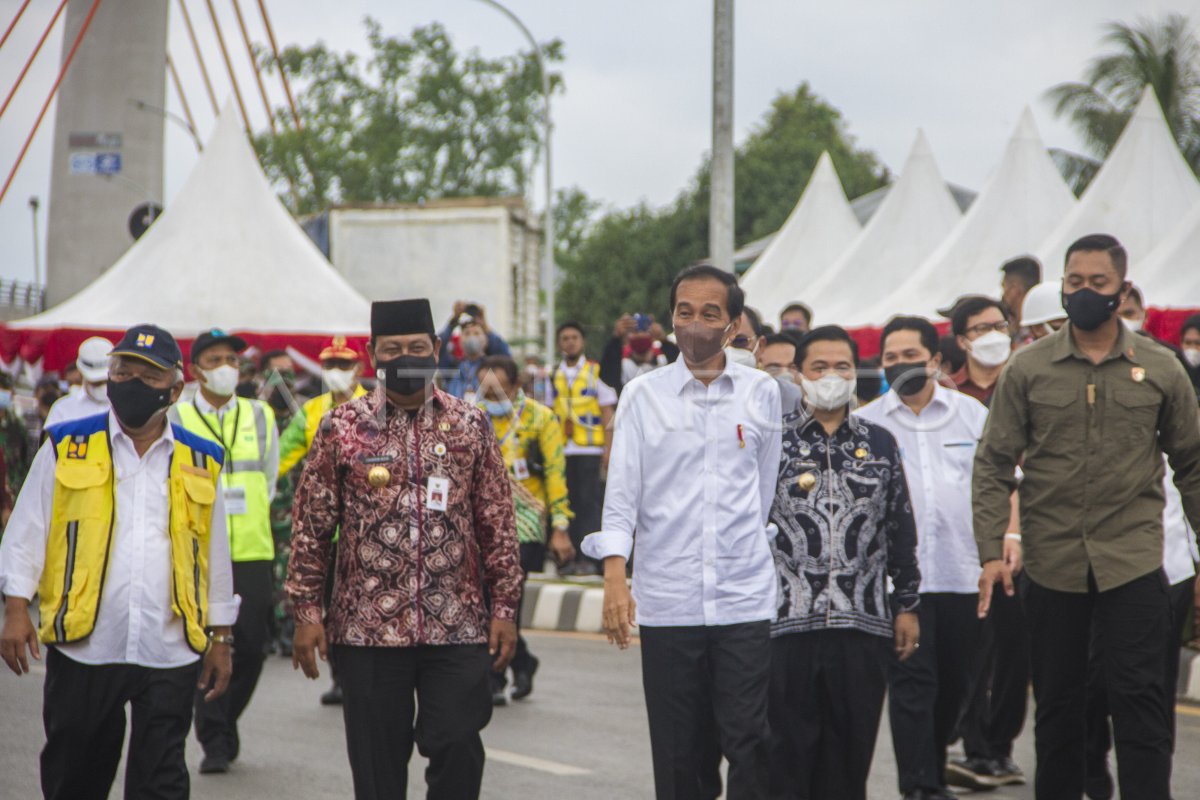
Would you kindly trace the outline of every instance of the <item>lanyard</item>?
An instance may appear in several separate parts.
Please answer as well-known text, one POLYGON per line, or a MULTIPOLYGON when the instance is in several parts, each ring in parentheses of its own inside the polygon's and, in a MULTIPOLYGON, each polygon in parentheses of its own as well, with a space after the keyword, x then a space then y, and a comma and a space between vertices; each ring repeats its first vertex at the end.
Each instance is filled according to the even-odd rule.
MULTIPOLYGON (((503 448, 508 440, 518 431, 528 398, 524 398, 514 418, 510 421, 510 425, 508 430, 505 434, 499 441, 499 445, 503 448)), ((493 422, 493 429, 495 427, 493 422)))
MULTIPOLYGON (((223 434, 223 421, 218 411, 217 415, 218 423, 222 428, 220 432, 213 428, 205 415, 199 408, 194 397, 192 403, 202 422, 222 446, 225 452, 225 467, 231 474, 234 470, 233 463, 231 456, 233 444, 227 444, 223 434)), ((235 402, 235 409, 233 435, 234 443, 236 443, 240 422, 240 403, 235 402)))

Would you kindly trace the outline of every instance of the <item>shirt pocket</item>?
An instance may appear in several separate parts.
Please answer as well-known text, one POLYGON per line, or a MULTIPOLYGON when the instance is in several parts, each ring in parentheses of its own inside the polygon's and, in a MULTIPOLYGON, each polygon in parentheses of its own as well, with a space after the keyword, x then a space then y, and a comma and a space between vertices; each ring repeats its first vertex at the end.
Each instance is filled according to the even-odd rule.
POLYGON ((1047 388, 1034 387, 1030 392, 1028 410, 1031 443, 1044 443, 1052 437, 1057 441, 1073 441, 1079 443, 1085 440, 1084 431, 1085 421, 1082 417, 1082 408, 1079 389, 1047 388))
POLYGON ((1112 413, 1106 421, 1110 426, 1109 430, 1117 432, 1117 437, 1127 445, 1143 445, 1154 439, 1158 424, 1158 420, 1162 399, 1161 395, 1149 388, 1130 389, 1116 389, 1113 394, 1115 402, 1112 413))

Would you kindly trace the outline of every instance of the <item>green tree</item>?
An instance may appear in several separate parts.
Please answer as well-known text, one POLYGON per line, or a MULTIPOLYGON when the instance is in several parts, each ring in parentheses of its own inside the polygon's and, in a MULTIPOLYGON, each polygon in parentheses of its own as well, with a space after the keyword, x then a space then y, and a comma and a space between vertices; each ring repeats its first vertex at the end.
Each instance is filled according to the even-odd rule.
MULTIPOLYGON (((579 319, 590 331, 589 345, 600 348, 615 319, 624 313, 645 312, 667 321, 669 285, 678 270, 707 256, 710 168, 706 161, 687 188, 668 206, 656 209, 644 204, 628 209, 610 209, 592 221, 593 205, 579 226, 586 234, 577 245, 561 250, 557 259, 563 278, 556 301, 560 318, 579 319)), ((857 148, 840 113, 803 83, 796 91, 779 95, 762 121, 738 149, 735 158, 735 238, 741 245, 777 230, 791 211, 823 151, 828 149, 850 198, 885 185, 889 176, 874 154, 857 148)))
MULTIPOLYGON (((296 102, 303 130, 297 131, 287 108, 276 109, 279 136, 264 131, 254 141, 267 175, 279 186, 290 182, 296 189, 280 195, 298 213, 318 211, 338 202, 410 202, 441 197, 525 195, 541 140, 542 84, 537 62, 531 51, 489 60, 474 50, 462 54, 456 51, 446 30, 439 24, 416 28, 408 39, 384 35, 380 24, 369 17, 364 20, 370 54, 365 58, 329 50, 322 42, 307 48, 292 46, 280 53, 279 65, 266 56, 263 64, 268 70, 282 68, 299 86, 296 102)), ((563 44, 556 39, 542 46, 548 63, 562 62, 563 44)), ((561 88, 560 77, 552 74, 552 87, 561 88)))
POLYGON ((1087 185, 1114 146, 1146 86, 1152 86, 1176 141, 1194 172, 1200 173, 1200 43, 1188 17, 1176 13, 1159 20, 1141 18, 1134 24, 1113 22, 1106 25, 1102 43, 1108 49, 1088 62, 1083 81, 1059 84, 1047 91, 1047 97, 1054 102, 1056 114, 1067 118, 1082 138, 1091 158, 1063 151, 1053 153, 1062 170, 1078 193, 1087 185))

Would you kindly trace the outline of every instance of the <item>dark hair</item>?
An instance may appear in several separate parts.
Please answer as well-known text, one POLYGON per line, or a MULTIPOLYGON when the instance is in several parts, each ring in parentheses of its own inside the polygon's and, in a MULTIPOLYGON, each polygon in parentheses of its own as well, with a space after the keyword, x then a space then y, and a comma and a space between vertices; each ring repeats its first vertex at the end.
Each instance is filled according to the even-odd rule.
POLYGON ((785 306, 780 313, 780 317, 789 312, 794 311, 798 311, 803 314, 808 324, 811 325, 813 317, 813 312, 806 304, 799 302, 792 302, 785 306))
POLYGON ((990 308, 996 308, 1008 319, 1008 311, 1001 302, 992 298, 980 296, 973 296, 956 303, 953 309, 951 317, 951 326, 953 333, 957 336, 966 334, 967 321, 972 317, 990 308))
POLYGON ((798 347, 806 334, 804 332, 793 329, 783 329, 777 336, 783 337, 789 340, 798 347))
POLYGON ((1001 268, 1006 277, 1019 279, 1027 290, 1041 282, 1042 278, 1042 265, 1036 257, 1029 255, 1024 255, 1012 259, 1004 263, 1001 268))
POLYGON ((280 357, 290 357, 286 350, 280 349, 275 349, 264 352, 260 355, 259 360, 258 367, 260 371, 265 370, 270 362, 274 359, 280 357))
POLYGON ((1144 298, 1141 291, 1138 287, 1134 286, 1131 289, 1129 297, 1135 301, 1139 307, 1145 309, 1145 305, 1144 298))
POLYGON ((779 333, 766 336, 763 343, 764 347, 775 345, 785 345, 798 346, 798 341, 796 337, 790 336, 785 333, 779 333))
POLYGON ((1113 236, 1106 234, 1089 234, 1078 239, 1068 247, 1064 260, 1064 267, 1074 252, 1107 252, 1119 276, 1123 281, 1127 273, 1128 258, 1127 252, 1121 243, 1113 236))
POLYGON ((937 352, 941 354, 943 364, 949 373, 955 373, 962 369, 966 362, 967 356, 965 352, 959 345, 955 336, 949 335, 941 337, 938 341, 937 352))
POLYGON ((749 306, 743 306, 742 312, 742 316, 746 318, 749 322, 756 338, 764 335, 764 326, 759 312, 755 309, 749 306))
POLYGON ((938 352, 938 334, 934 325, 927 319, 917 316, 896 316, 891 319, 882 330, 879 348, 881 353, 885 348, 886 340, 890 334, 900 331, 913 331, 919 334, 921 345, 929 352, 931 357, 938 352))
POLYGON ((578 331, 581 337, 586 338, 586 334, 582 324, 576 321, 570 320, 569 321, 565 321, 558 325, 556 329, 556 339, 560 336, 563 331, 569 329, 573 329, 578 331))
POLYGON ((823 341, 844 342, 848 344, 851 350, 853 362, 858 363, 858 350, 857 345, 844 328, 834 325, 825 325, 813 329, 807 333, 797 346, 795 362, 798 366, 802 365, 807 355, 809 347, 816 342, 823 341))
POLYGON ((727 290, 726 309, 731 319, 743 314, 745 296, 734 275, 711 265, 702 264, 688 267, 684 269, 675 277, 670 289, 670 308, 673 313, 675 307, 678 287, 683 281, 708 278, 716 280, 723 284, 727 290))
POLYGON ((503 372, 513 386, 517 386, 519 371, 516 363, 510 356, 500 355, 494 355, 486 357, 482 360, 478 369, 479 372, 490 371, 503 372))
POLYGON ((1195 330, 1200 331, 1200 314, 1195 314, 1185 319, 1180 330, 1180 337, 1189 330, 1195 330))

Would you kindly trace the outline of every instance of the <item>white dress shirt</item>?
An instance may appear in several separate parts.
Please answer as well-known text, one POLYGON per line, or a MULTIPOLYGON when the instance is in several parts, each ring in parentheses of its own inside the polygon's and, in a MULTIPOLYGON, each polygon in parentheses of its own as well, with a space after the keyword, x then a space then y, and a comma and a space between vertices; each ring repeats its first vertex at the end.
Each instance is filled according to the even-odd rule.
MULTIPOLYGON (((267 426, 271 429, 267 431, 268 443, 265 461, 265 468, 264 472, 267 481, 268 497, 269 502, 274 500, 277 488, 278 473, 280 457, 278 432, 271 426, 267 426)), ((231 396, 219 408, 210 403, 198 389, 192 400, 198 410, 204 415, 216 415, 220 423, 221 439, 224 435, 224 423, 226 414, 236 411, 237 396, 231 396)), ((223 479, 225 472, 222 471, 222 486, 224 486, 223 479)), ((226 448, 226 443, 222 442, 222 446, 226 448)), ((262 402, 255 400, 251 402, 262 402)))
POLYGON ((1165 474, 1164 483, 1165 500, 1163 517, 1164 525, 1164 570, 1170 586, 1192 578, 1196 575, 1195 563, 1200 560, 1200 554, 1197 550, 1196 536, 1186 518, 1182 505, 1181 495, 1173 480, 1174 474, 1164 457, 1165 474))
MULTIPOLYGON (((594 388, 597 395, 598 405, 602 408, 610 408, 617 405, 618 398, 615 390, 597 377, 594 388)), ((564 443, 564 456, 587 455, 604 455, 604 446, 592 446, 580 445, 575 442, 573 437, 568 437, 564 443)), ((581 358, 574 367, 568 366, 565 360, 560 363, 557 369, 563 374, 568 387, 572 386, 577 378, 580 369, 587 363, 585 359, 581 358)))
MULTIPOLYGON (((182 618, 175 616, 171 606, 172 574, 169 534, 167 480, 174 444, 171 427, 139 458, 132 442, 110 411, 109 426, 116 491, 116 508, 112 547, 95 626, 91 635, 79 642, 54 647, 78 662, 93 664, 125 663, 157 668, 173 668, 195 662, 200 658, 186 643, 182 618)), ((0 592, 32 600, 43 570, 55 482, 56 456, 49 440, 38 451, 0 543, 0 592)), ((222 495, 218 491, 213 510, 209 549, 208 624, 214 626, 232 625, 236 620, 239 600, 233 595, 232 572, 222 495)))
POLYGON ((722 625, 772 619, 775 615, 777 580, 766 529, 780 465, 781 439, 779 387, 769 374, 731 363, 707 387, 695 378, 682 360, 639 377, 626 386, 616 416, 601 530, 583 541, 583 551, 594 558, 635 554, 633 587, 638 623, 653 626, 722 625))
MULTIPOLYGON (((84 389, 79 391, 66 394, 55 402, 48 413, 43 429, 59 423, 80 419, 108 412, 111 406, 106 395, 101 394, 101 399, 94 398, 88 390, 84 389)), ((101 392, 105 391, 102 386, 101 392)))
POLYGON ((978 591, 979 557, 973 530, 971 497, 972 471, 975 452, 987 418, 987 409, 974 398, 935 383, 933 399, 917 416, 893 390, 853 413, 887 429, 899 444, 917 529, 921 593, 939 592, 973 594, 978 591))

